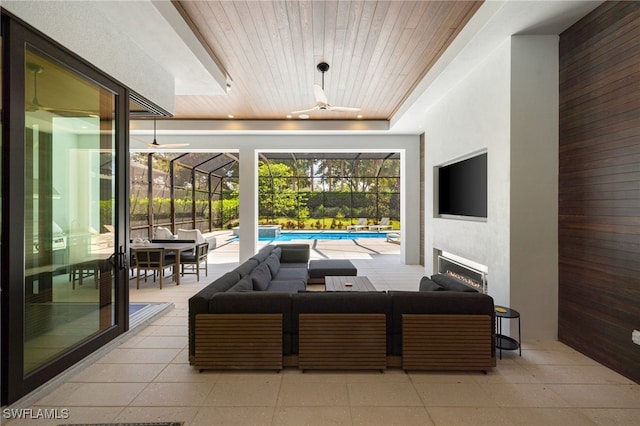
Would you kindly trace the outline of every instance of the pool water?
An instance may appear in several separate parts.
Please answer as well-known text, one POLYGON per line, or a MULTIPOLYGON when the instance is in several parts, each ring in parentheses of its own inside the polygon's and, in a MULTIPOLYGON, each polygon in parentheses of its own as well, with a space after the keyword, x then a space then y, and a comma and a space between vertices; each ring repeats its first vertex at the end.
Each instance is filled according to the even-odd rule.
MULTIPOLYGON (((386 238, 386 232, 361 232, 357 231, 351 232, 342 232, 320 231, 315 232, 293 231, 290 232, 282 231, 277 238, 264 237, 260 237, 258 241, 281 241, 304 240, 351 240, 363 238, 386 238)), ((233 240, 237 240, 236 236, 233 240)))

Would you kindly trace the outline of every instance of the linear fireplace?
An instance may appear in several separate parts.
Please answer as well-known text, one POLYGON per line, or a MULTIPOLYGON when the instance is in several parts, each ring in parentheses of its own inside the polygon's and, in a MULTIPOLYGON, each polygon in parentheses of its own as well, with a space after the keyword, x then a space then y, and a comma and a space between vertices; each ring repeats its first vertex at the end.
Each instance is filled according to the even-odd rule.
POLYGON ((478 291, 486 294, 488 285, 487 278, 487 272, 480 270, 468 265, 466 265, 459 259, 455 260, 449 257, 442 255, 438 255, 438 273, 449 275, 462 283, 478 291))

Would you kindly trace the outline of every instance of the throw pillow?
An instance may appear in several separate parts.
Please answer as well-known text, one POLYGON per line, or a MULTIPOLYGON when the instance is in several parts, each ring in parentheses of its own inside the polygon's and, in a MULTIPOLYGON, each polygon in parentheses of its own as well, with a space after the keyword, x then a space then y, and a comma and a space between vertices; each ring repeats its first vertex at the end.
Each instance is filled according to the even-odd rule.
POLYGON ((421 279, 419 287, 419 291, 443 291, 444 289, 439 285, 435 282, 425 276, 421 279))
POLYGON ((276 276, 280 268, 280 261, 278 257, 274 254, 272 252, 272 254, 268 256, 264 263, 269 267, 271 274, 272 278, 276 276))
POLYGON ((444 290, 448 291, 471 292, 477 292, 476 290, 462 283, 454 278, 444 274, 438 274, 431 276, 431 280, 432 280, 441 286, 444 290))
POLYGON ((238 281, 234 286, 230 288, 227 292, 242 292, 253 291, 253 285, 252 280, 249 276, 245 276, 245 277, 238 281))
POLYGON ((282 253, 282 248, 280 247, 276 247, 271 253, 276 255, 279 261, 280 261, 282 253))
POLYGON ((253 271, 250 276, 252 281, 254 290, 263 291, 267 290, 268 287, 271 280, 271 273, 269 268, 264 262, 256 267, 253 271))

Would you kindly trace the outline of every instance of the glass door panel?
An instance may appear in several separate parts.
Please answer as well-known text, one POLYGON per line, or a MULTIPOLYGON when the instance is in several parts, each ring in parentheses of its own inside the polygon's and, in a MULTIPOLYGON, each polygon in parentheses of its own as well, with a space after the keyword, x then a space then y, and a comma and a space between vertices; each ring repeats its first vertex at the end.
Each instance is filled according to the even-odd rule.
POLYGON ((43 366, 99 333, 114 325, 115 236, 113 227, 115 214, 115 95, 70 69, 27 48, 25 67, 25 198, 24 367, 25 375, 43 366))

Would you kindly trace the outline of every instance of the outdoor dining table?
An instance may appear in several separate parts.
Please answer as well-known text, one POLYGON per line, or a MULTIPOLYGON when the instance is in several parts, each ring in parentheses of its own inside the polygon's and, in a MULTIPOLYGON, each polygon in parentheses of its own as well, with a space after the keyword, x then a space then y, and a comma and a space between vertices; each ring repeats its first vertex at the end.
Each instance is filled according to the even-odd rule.
POLYGON ((173 243, 171 242, 166 242, 158 243, 160 242, 145 243, 139 244, 133 243, 132 246, 133 249, 163 249, 167 252, 174 253, 176 258, 175 262, 176 274, 176 285, 180 285, 180 253, 190 251, 195 249, 196 245, 195 241, 190 243, 180 242, 173 243))

